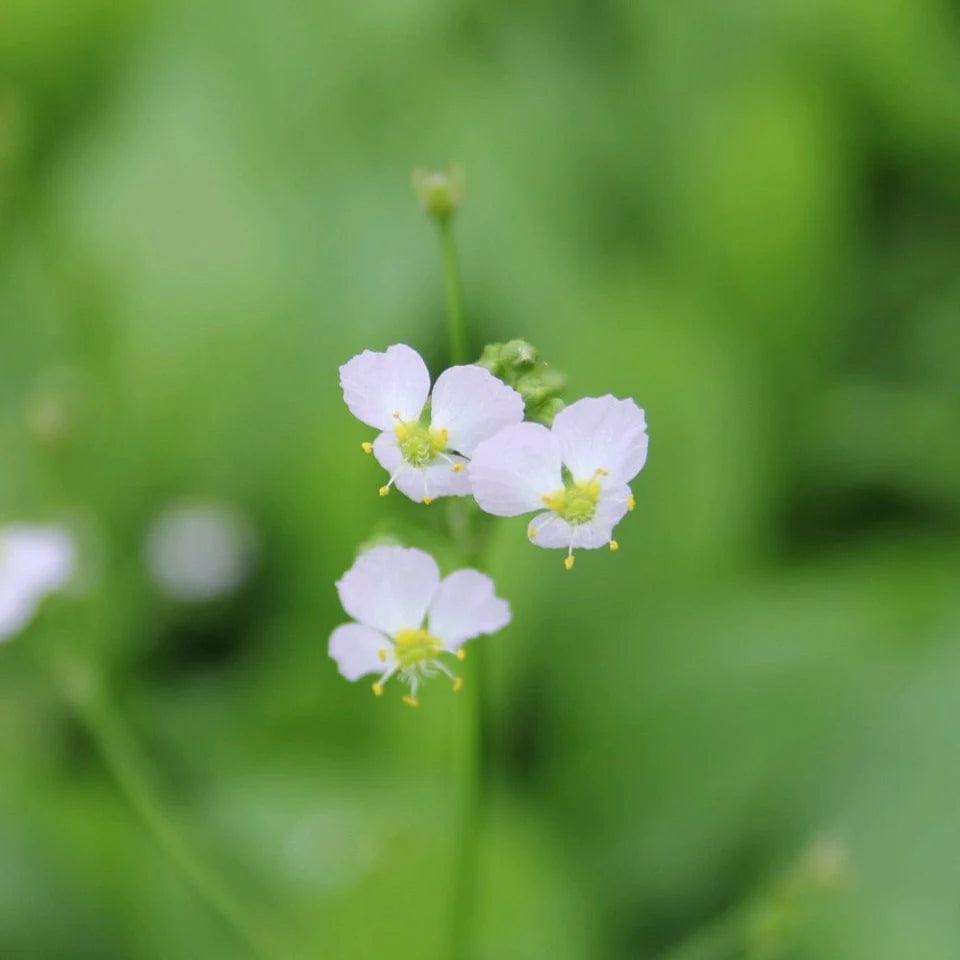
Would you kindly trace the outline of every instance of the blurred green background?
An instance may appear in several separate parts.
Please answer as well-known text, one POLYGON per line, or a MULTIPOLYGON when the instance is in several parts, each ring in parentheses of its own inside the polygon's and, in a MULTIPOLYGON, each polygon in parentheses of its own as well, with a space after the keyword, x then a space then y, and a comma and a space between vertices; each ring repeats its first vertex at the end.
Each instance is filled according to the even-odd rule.
POLYGON ((481 2, 371 0, 354 4, 4 0, 0 19, 0 521, 66 519, 79 534, 85 563, 76 595, 52 598, 26 633, 0 648, 0 958, 242 958, 245 949, 189 889, 125 802, 51 679, 48 656, 58 643, 101 667, 175 821, 261 924, 289 939, 289 957, 443 957, 462 787, 470 759, 466 701, 434 683, 415 712, 338 677, 325 642, 342 615, 333 586, 365 539, 385 532, 428 547, 444 515, 376 492, 383 474, 358 448, 371 435, 341 404, 336 367, 362 349, 409 342, 439 371, 446 351, 437 241, 408 186, 415 164, 463 163, 468 195, 457 223, 473 347, 522 335, 569 376, 570 398, 614 392, 646 407, 652 440, 649 464, 634 484, 638 507, 617 530, 620 553, 584 553, 568 575, 558 554, 529 547, 522 519, 498 522, 486 564, 515 617, 486 647, 489 797, 477 904, 477 958, 865 958, 960 957, 960 541, 960 36, 957 6, 944 0, 816 0, 481 2), (171 506, 221 503, 238 515, 254 561, 238 588, 205 603, 173 599, 149 574, 150 530, 171 506))

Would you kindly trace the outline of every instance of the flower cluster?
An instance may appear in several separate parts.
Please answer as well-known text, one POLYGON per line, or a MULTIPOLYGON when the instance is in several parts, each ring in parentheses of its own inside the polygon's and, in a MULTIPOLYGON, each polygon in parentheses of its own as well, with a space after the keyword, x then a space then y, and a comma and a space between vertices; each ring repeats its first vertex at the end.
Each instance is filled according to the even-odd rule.
POLYGON ((58 528, 23 525, 11 525, 0 530, 0 641, 8 639, 28 624, 43 599, 63 587, 72 575, 74 564, 74 544, 68 534, 58 528))
POLYGON ((635 504, 628 484, 644 466, 648 448, 644 411, 632 401, 608 396, 581 399, 560 410, 549 429, 540 422, 524 422, 524 397, 479 365, 454 366, 440 375, 430 394, 429 374, 421 357, 407 345, 393 345, 382 353, 365 351, 340 368, 340 376, 346 405, 360 420, 382 431, 372 443, 362 444, 390 474, 380 492, 385 496, 393 485, 408 496, 428 504, 440 496, 473 496, 481 509, 496 516, 513 516, 542 510, 528 528, 529 541, 541 547, 567 549, 566 568, 573 567, 575 548, 618 547, 612 529, 635 504))
MULTIPOLYGON (((487 347, 479 364, 451 366, 432 385, 424 360, 410 347, 399 343, 382 352, 364 351, 339 368, 345 404, 358 419, 381 432, 362 446, 389 474, 379 493, 385 497, 393 487, 425 505, 442 496, 472 497, 483 511, 498 517, 536 513, 527 527, 529 542, 541 547, 565 549, 564 567, 574 567, 574 549, 618 548, 613 528, 635 506, 630 484, 645 464, 648 441, 644 411, 632 400, 607 396, 583 398, 565 407, 559 396, 564 378, 546 367, 533 348, 521 340, 487 347)), ((444 654, 461 655, 464 640, 500 629, 509 621, 509 607, 495 596, 492 581, 474 570, 461 570, 440 581, 436 564, 427 553, 382 546, 362 555, 337 585, 344 608, 358 622, 337 627, 330 640, 330 653, 348 680, 379 671, 373 690, 380 695, 387 680, 396 674, 411 690, 405 702, 416 706, 418 686, 424 678, 446 672, 458 690, 461 682, 439 658, 444 654)))

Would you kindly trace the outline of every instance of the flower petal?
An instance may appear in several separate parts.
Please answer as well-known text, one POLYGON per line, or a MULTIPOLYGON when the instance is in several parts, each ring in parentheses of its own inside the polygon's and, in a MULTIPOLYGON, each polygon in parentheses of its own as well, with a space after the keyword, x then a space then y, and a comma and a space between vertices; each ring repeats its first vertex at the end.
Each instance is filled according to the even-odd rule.
POLYGON ((606 470, 608 475, 606 483, 627 483, 642 469, 646 459, 648 441, 644 411, 631 399, 621 400, 607 394, 598 398, 584 398, 564 408, 554 419, 552 430, 561 444, 563 462, 570 470, 576 481, 590 480, 598 469, 606 470))
POLYGON ((345 402, 352 413, 363 422, 383 430, 391 430, 397 422, 395 412, 403 422, 417 421, 426 402, 430 387, 429 373, 420 355, 406 344, 391 345, 385 352, 364 351, 340 367, 340 380, 345 402))
POLYGON ((442 581, 430 606, 428 632, 444 641, 445 649, 452 650, 465 641, 479 635, 496 632, 510 622, 511 616, 509 604, 495 595, 493 580, 473 569, 462 569, 448 576, 442 581))
POLYGON ((631 490, 625 485, 617 485, 604 491, 597 505, 596 513, 592 520, 574 527, 554 512, 541 513, 533 519, 528 529, 528 535, 531 542, 538 546, 546 548, 576 548, 591 549, 605 546, 610 542, 614 526, 621 520, 628 510, 627 501, 631 490))
POLYGON ((378 631, 356 623, 340 625, 331 634, 329 642, 329 655, 336 661, 339 671, 347 680, 355 681, 365 674, 381 673, 386 669, 384 661, 381 657, 381 651, 391 649, 392 643, 378 631))
POLYGON ((73 571, 75 560, 75 548, 73 539, 64 530, 54 527, 12 525, 0 530, 0 578, 25 592, 38 597, 56 591, 68 581, 73 571))
POLYGON ((491 437, 501 429, 522 422, 524 414, 524 403, 519 393, 492 375, 487 369, 474 365, 452 367, 443 372, 433 387, 431 405, 431 426, 448 430, 448 448, 469 457, 480 442, 491 437))
POLYGON ((418 549, 388 546, 374 548, 359 556, 353 565, 337 583, 341 603, 348 614, 361 623, 393 637, 400 629, 416 629, 422 625, 428 606, 437 588, 440 578, 436 563, 430 555, 418 549))
POLYGON ((404 461, 393 433, 383 433, 373 442, 373 452, 378 462, 395 478, 394 486, 410 498, 421 503, 427 495, 432 499, 442 496, 471 496, 471 485, 465 469, 456 472, 452 470, 453 463, 466 465, 465 458, 455 455, 448 455, 448 460, 438 458, 435 462, 424 468, 414 467, 404 461))
POLYGON ((19 584, 12 581, 1 580, 0 585, 0 641, 8 639, 22 629, 32 617, 37 607, 38 597, 35 592, 28 592, 21 589, 19 584))
POLYGON ((562 486, 559 442, 545 426, 532 423, 521 423, 504 429, 475 448, 469 469, 473 492, 478 503, 486 512, 500 516, 513 516, 542 508, 542 495, 551 493, 562 486))

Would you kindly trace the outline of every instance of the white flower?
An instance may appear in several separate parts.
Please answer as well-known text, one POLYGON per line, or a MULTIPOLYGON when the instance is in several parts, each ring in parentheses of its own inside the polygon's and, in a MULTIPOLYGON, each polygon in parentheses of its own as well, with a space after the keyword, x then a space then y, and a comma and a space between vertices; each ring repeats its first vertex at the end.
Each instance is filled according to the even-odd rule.
POLYGON ((555 418, 551 429, 530 422, 508 427, 475 448, 469 472, 475 498, 484 511, 500 516, 515 516, 548 507, 528 525, 528 538, 538 546, 568 549, 564 564, 569 570, 574 564, 573 548, 619 547, 611 537, 614 526, 635 504, 628 484, 645 464, 648 440, 644 412, 631 400, 621 400, 609 395, 598 398, 584 398, 563 409, 555 418))
POLYGON ((58 528, 21 525, 12 525, 0 529, 0 641, 7 639, 22 629, 34 615, 39 604, 45 596, 58 590, 67 582, 73 571, 75 550, 73 541, 67 533, 58 528))
POLYGON ((337 663, 341 674, 352 682, 367 674, 381 673, 371 689, 379 696, 388 680, 395 675, 411 689, 403 702, 416 707, 418 688, 423 680, 444 673, 450 678, 456 692, 463 684, 439 658, 447 653, 461 660, 465 657, 462 645, 473 637, 498 631, 511 620, 509 604, 495 595, 493 580, 473 569, 461 569, 441 580, 437 564, 429 554, 417 549, 381 545, 361 555, 336 585, 344 610, 358 622, 338 626, 330 636, 329 654, 337 663))
POLYGON ((463 468, 477 445, 500 429, 523 420, 524 404, 519 394, 481 367, 473 365, 454 366, 440 374, 430 394, 430 376, 420 355, 407 345, 397 344, 382 352, 364 351, 340 367, 340 381, 347 406, 358 419, 382 431, 373 443, 362 444, 390 474, 388 483, 379 489, 383 497, 393 484, 410 498, 428 503, 438 496, 470 496, 471 489, 463 468))
POLYGON ((168 506, 150 526, 145 545, 145 561, 156 584, 171 598, 188 603, 201 603, 229 594, 238 588, 248 576, 255 557, 257 544, 255 531, 245 516, 229 504, 212 501, 188 500, 168 506))

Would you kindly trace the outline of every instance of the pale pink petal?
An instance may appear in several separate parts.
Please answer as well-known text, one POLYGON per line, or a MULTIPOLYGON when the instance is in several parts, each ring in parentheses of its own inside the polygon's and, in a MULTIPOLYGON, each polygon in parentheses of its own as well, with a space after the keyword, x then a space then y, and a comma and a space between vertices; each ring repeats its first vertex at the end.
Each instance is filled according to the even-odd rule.
POLYGON ((646 459, 648 441, 644 411, 630 399, 620 400, 610 395, 597 398, 584 398, 564 408, 555 418, 552 429, 561 446, 563 463, 568 467, 576 481, 590 480, 599 469, 607 472, 605 483, 627 483, 642 469, 646 459))
POLYGON ((495 595, 493 580, 473 569, 462 569, 448 576, 442 581, 430 606, 428 632, 443 641, 446 649, 452 650, 465 641, 479 635, 497 632, 511 620, 509 604, 495 595))
POLYGON ((422 625, 429 604, 439 584, 439 571, 433 558, 422 550, 390 546, 374 547, 359 557, 337 584, 342 605, 348 614, 361 623, 393 637, 400 629, 416 629, 422 625))
POLYGON ((528 529, 528 535, 531 542, 540 547, 566 549, 570 547, 588 549, 603 547, 609 544, 615 526, 628 511, 627 502, 630 491, 626 485, 618 485, 603 491, 594 518, 587 523, 573 526, 554 512, 544 512, 534 518, 528 529))
POLYGON ((340 380, 345 402, 352 413, 363 422, 385 431, 393 428, 399 420, 416 423, 425 405, 430 389, 429 373, 420 355, 409 346, 398 344, 389 347, 385 352, 364 351, 340 367, 340 380))
POLYGON ((473 365, 451 367, 443 372, 434 385, 431 400, 431 423, 432 427, 446 429, 448 433, 447 448, 469 457, 480 442, 491 437, 501 429, 522 422, 524 414, 524 403, 519 393, 495 377, 486 369, 473 365))
POLYGON ((337 627, 330 636, 329 645, 329 654, 336 662, 340 672, 346 679, 354 681, 366 674, 381 673, 387 668, 380 651, 389 651, 393 645, 381 632, 359 624, 351 623, 337 627))
POLYGON ((29 621, 35 613, 38 602, 38 596, 33 592, 24 591, 16 582, 0 580, 0 641, 8 639, 22 629, 29 621))
POLYGON ((68 581, 73 572, 75 560, 75 545, 70 535, 60 528, 23 525, 12 525, 0 530, 0 576, 6 581, 16 583, 22 590, 42 595, 56 591, 68 581))
POLYGON ((427 495, 432 499, 443 496, 471 496, 471 485, 465 469, 454 472, 451 467, 455 464, 465 465, 465 458, 455 455, 438 456, 433 463, 424 468, 413 467, 404 461, 393 433, 383 433, 374 441, 373 448, 374 456, 395 480, 394 486, 411 499, 422 502, 427 495))
POLYGON ((562 487, 559 443, 547 428, 539 424, 521 423, 504 429, 475 448, 469 469, 473 492, 478 503, 486 512, 500 516, 513 516, 542 508, 542 497, 562 487))

